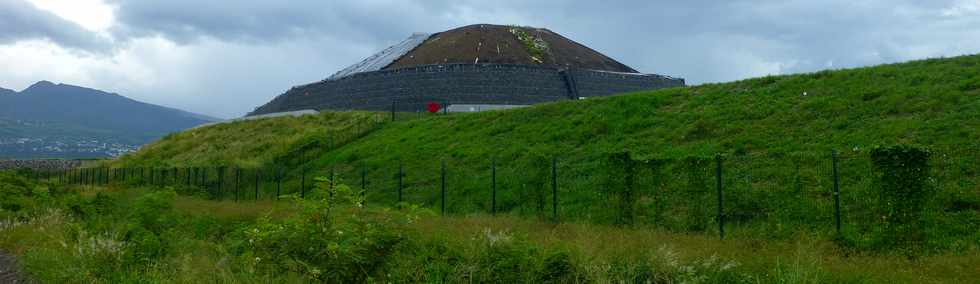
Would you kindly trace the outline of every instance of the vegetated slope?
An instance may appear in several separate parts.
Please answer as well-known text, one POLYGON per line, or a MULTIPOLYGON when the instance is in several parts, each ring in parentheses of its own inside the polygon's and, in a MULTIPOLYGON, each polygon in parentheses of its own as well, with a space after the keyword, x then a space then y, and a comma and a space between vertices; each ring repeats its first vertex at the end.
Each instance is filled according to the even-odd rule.
POLYGON ((253 167, 271 163, 278 158, 288 157, 305 147, 313 149, 320 149, 311 145, 316 143, 329 144, 342 142, 340 136, 333 141, 328 139, 327 134, 337 132, 368 132, 382 120, 380 114, 365 112, 347 112, 345 113, 324 113, 315 116, 285 117, 238 121, 196 128, 168 135, 159 141, 145 146, 139 151, 121 157, 115 164, 129 166, 201 166, 234 165, 245 167, 253 167))
MULTIPOLYGON (((948 59, 934 59, 856 69, 783 76, 772 76, 727 83, 678 88, 595 99, 544 104, 520 109, 433 117, 415 121, 391 123, 369 136, 332 153, 324 153, 326 159, 337 160, 357 155, 356 160, 377 161, 435 159, 442 157, 485 160, 492 155, 504 160, 533 151, 566 157, 596 156, 604 152, 626 149, 643 154, 667 156, 795 152, 828 153, 833 149, 842 150, 864 149, 877 144, 908 143, 962 148, 977 145, 980 137, 980 56, 964 56, 948 59)), ((242 149, 254 147, 250 140, 278 137, 283 130, 311 135, 324 134, 307 129, 343 117, 346 113, 333 113, 317 118, 281 118, 213 126, 173 135, 121 160, 122 164, 154 163, 178 165, 190 162, 201 163, 227 162, 242 159, 269 162, 255 157, 235 157, 242 149), (221 141, 202 140, 220 131, 226 135, 221 141), (178 144, 202 144, 197 148, 179 148, 178 144), (227 145, 209 145, 217 142, 233 144, 227 145)), ((279 139, 269 142, 285 148, 291 141, 279 139)))
POLYGON ((934 155, 940 194, 926 207, 936 227, 928 233, 931 247, 963 250, 980 247, 980 170, 976 165, 980 115, 980 55, 948 59, 935 59, 857 69, 771 77, 586 100, 551 103, 513 110, 459 114, 388 123, 365 136, 335 148, 299 148, 296 141, 326 139, 323 125, 327 120, 342 126, 344 117, 357 113, 326 113, 317 118, 292 118, 245 122, 205 128, 173 135, 111 164, 115 166, 144 166, 167 167, 194 165, 286 167, 285 192, 299 192, 301 181, 335 171, 343 183, 359 185, 363 169, 372 204, 394 205, 401 180, 405 202, 440 208, 440 161, 447 163, 448 213, 501 212, 550 216, 550 158, 558 157, 559 213, 563 219, 584 219, 600 222, 651 222, 675 231, 715 231, 713 163, 689 163, 685 158, 724 155, 725 209, 729 222, 755 225, 733 225, 728 234, 743 234, 789 237, 802 227, 832 234, 833 200, 831 196, 830 151, 842 151, 841 178, 845 230, 858 247, 874 247, 865 234, 876 230, 871 168, 866 149, 879 144, 919 144, 950 151, 934 155), (628 150, 634 158, 674 159, 653 172, 638 172, 633 211, 624 212, 620 206, 623 168, 609 162, 610 154, 628 150), (496 178, 491 177, 493 159, 497 165, 496 178), (497 181, 495 194, 491 190, 491 180, 497 181), (290 151, 303 155, 282 155, 290 151))
POLYGON ((435 34, 413 50, 398 59, 384 69, 394 69, 421 65, 455 63, 464 63, 468 64, 481 63, 539 65, 581 68, 607 71, 637 73, 637 71, 602 54, 547 29, 484 24, 478 24, 458 28, 435 34), (525 38, 519 40, 518 34, 525 38))

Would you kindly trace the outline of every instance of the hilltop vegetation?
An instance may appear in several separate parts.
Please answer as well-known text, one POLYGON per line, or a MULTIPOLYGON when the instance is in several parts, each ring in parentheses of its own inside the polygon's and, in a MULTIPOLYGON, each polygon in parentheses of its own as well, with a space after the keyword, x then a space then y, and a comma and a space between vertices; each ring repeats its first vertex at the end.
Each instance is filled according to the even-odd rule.
POLYGON ((365 112, 352 112, 348 113, 323 113, 317 116, 286 117, 232 122, 192 129, 166 136, 158 142, 144 146, 141 151, 120 157, 115 165, 155 167, 184 166, 235 165, 245 167, 253 167, 274 162, 278 158, 287 156, 310 145, 320 143, 327 145, 348 140, 353 137, 335 137, 334 141, 327 137, 328 133, 356 133, 372 131, 383 120, 380 114, 365 112))

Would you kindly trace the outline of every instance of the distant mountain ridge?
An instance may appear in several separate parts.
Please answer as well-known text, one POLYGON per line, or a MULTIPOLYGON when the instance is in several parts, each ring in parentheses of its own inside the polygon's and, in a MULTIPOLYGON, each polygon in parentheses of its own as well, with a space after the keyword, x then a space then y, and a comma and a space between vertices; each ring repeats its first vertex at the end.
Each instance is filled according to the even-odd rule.
MULTIPOLYGON (((40 81, 19 92, 0 88, 0 119, 9 121, 4 129, 0 129, 0 158, 7 156, 29 157, 36 145, 20 145, 16 155, 10 153, 9 146, 5 153, 5 145, 13 142, 3 140, 17 139, 31 141, 37 139, 47 146, 39 148, 45 149, 56 141, 61 144, 71 145, 75 141, 87 141, 86 144, 115 144, 131 146, 145 144, 167 134, 217 120, 207 116, 137 101, 115 93, 111 93, 89 88, 65 84, 57 84, 47 81, 40 81)), ((52 155, 40 155, 47 157, 52 155)))

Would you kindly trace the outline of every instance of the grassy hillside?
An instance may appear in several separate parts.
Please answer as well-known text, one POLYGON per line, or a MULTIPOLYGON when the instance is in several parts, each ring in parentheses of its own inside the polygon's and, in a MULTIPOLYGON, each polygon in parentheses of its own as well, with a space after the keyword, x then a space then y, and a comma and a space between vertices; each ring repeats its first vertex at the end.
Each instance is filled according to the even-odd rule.
POLYGON ((929 234, 937 246, 948 248, 980 248, 980 170, 976 167, 980 117, 980 56, 966 56, 855 69, 770 77, 585 100, 559 102, 512 110, 442 116, 380 124, 384 114, 352 113, 326 113, 316 117, 272 119, 207 127, 175 134, 110 164, 121 167, 148 166, 161 167, 206 166, 286 167, 288 191, 299 191, 300 176, 325 175, 335 170, 342 181, 358 185, 361 170, 366 171, 369 194, 377 203, 395 204, 399 162, 403 168, 404 201, 431 207, 439 206, 440 160, 448 164, 448 212, 464 213, 496 211, 539 216, 552 205, 549 190, 550 159, 558 157, 560 218, 609 222, 623 217, 623 199, 628 198, 631 219, 677 230, 715 233, 713 165, 708 161, 686 159, 722 154, 728 221, 739 225, 731 234, 765 235, 786 238, 801 228, 828 233, 832 216, 830 151, 842 151, 841 178, 845 231, 854 231, 854 242, 868 241, 865 234, 880 230, 875 223, 874 181, 866 150, 875 145, 916 144, 940 150, 933 155, 930 185, 941 191, 928 207, 935 230, 929 234), (623 198, 619 166, 610 164, 609 154, 626 150, 636 160, 669 159, 666 163, 648 163, 638 175, 635 193, 623 198), (497 160, 497 203, 491 203, 491 164, 497 160), (338 144, 322 142, 319 147, 299 147, 313 141, 341 140, 338 144), (354 127, 373 131, 350 131, 354 127))
POLYGON ((326 113, 316 116, 288 117, 232 122, 197 128, 169 135, 157 142, 145 146, 138 152, 121 157, 115 164, 122 166, 178 166, 236 165, 244 167, 253 167, 273 162, 277 158, 286 156, 305 146, 320 143, 327 146, 331 143, 341 143, 356 138, 352 133, 366 133, 376 128, 382 120, 381 115, 365 112, 353 112, 349 113, 326 113), (340 133, 351 134, 347 136, 326 137, 332 133, 340 133))
MULTIPOLYGON (((947 59, 935 59, 849 70, 819 72, 810 74, 766 77, 721 84, 713 84, 578 101, 559 102, 520 109, 456 115, 389 124, 370 137, 352 144, 336 156, 357 152, 366 155, 400 156, 404 159, 473 155, 485 156, 493 153, 502 158, 527 152, 528 148, 550 154, 571 155, 597 153, 612 149, 628 148, 638 152, 665 155, 766 152, 810 152, 825 153, 833 149, 864 148, 875 144, 908 143, 961 147, 976 146, 980 139, 980 103, 980 55, 947 59)), ((319 118, 281 118, 221 125, 188 131, 167 137, 122 160, 119 165, 151 163, 169 164, 235 162, 269 162, 269 156, 255 157, 248 155, 266 147, 288 147, 298 139, 323 134, 322 130, 344 128, 348 116, 361 119, 365 114, 328 113, 319 118)))

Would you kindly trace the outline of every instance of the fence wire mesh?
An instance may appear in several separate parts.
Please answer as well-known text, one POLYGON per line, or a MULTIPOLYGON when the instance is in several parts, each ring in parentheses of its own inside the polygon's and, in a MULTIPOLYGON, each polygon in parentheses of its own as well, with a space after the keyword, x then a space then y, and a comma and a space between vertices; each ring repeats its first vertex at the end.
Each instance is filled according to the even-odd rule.
MULTIPOLYGON (((328 194, 331 187, 344 185, 363 193, 366 204, 377 206, 413 206, 453 215, 481 213, 509 214, 553 220, 579 220, 602 223, 649 225, 673 231, 736 235, 765 233, 772 237, 790 237, 801 230, 831 234, 841 231, 859 236, 872 236, 886 229, 882 213, 883 207, 876 188, 882 174, 865 151, 850 151, 838 154, 779 154, 651 159, 639 159, 630 155, 605 157, 577 157, 532 155, 465 159, 449 157, 358 163, 310 161, 302 156, 259 167, 239 167, 220 165, 178 167, 86 168, 20 170, 25 176, 55 185, 92 186, 110 184, 163 187, 173 187, 182 192, 211 199, 244 201, 280 200, 287 196, 301 198, 314 194, 328 194)), ((980 156, 975 149, 930 151, 927 185, 937 192, 924 207, 930 225, 957 228, 952 234, 970 235, 980 228, 980 171, 977 167, 980 156)), ((317 153, 304 153, 312 158, 317 153)))

